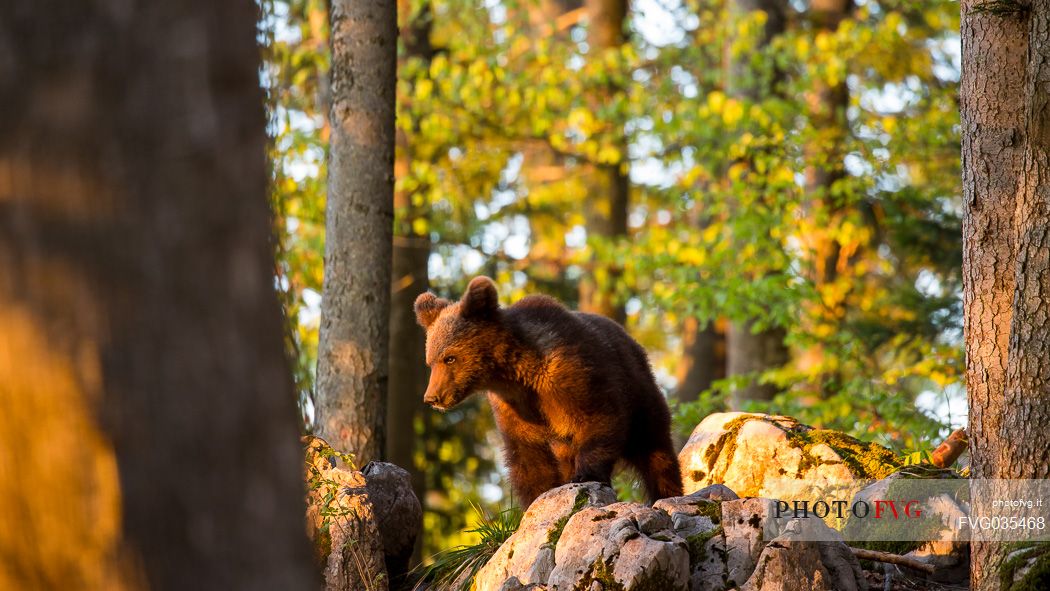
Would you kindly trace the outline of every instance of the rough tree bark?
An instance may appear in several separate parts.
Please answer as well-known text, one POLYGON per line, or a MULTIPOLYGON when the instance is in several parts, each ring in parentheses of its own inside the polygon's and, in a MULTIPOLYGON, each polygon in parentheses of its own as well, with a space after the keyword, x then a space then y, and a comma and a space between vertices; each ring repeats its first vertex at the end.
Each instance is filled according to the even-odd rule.
POLYGON ((326 220, 325 273, 321 307, 316 400, 318 434, 339 451, 355 454, 358 465, 383 457, 387 393, 393 215, 397 30, 397 0, 354 1, 333 0, 330 11, 332 64, 331 69, 332 103, 329 119, 331 126, 326 220))
MULTIPOLYGON (((962 1, 962 68, 961 93, 963 181, 964 307, 970 447, 973 478, 1047 478, 1050 471, 1050 413, 1050 363, 1048 313, 1050 306, 1050 270, 1048 266, 1050 219, 1047 196, 1050 163, 1047 159, 1046 83, 1050 74, 1046 62, 1050 29, 1050 5, 1044 0, 1032 3, 1027 9, 997 14, 984 10, 981 0, 962 1)), ((1001 544, 973 544, 971 566, 971 588, 979 590, 999 588, 998 571, 1006 550, 1001 544)))
MULTIPOLYGON (((782 328, 773 327, 755 332, 753 320, 731 321, 726 331, 727 361, 727 372, 729 376, 757 373, 782 365, 790 359, 789 353, 784 343, 785 333, 782 328)), ((766 20, 760 44, 767 44, 770 40, 784 31, 786 7, 784 0, 733 0, 728 7, 731 13, 741 16, 760 10, 766 14, 766 20)), ((750 67, 750 55, 742 55, 729 60, 726 85, 727 94, 756 100, 761 89, 745 85, 741 81, 747 78, 746 69, 750 67)), ((756 379, 747 384, 734 390, 730 398, 730 407, 735 410, 740 409, 750 400, 770 400, 777 392, 775 385, 759 383, 756 379)))
MULTIPOLYGON (((586 210, 586 227, 588 236, 611 240, 626 237, 629 205, 629 180, 624 164, 627 160, 627 137, 619 137, 618 142, 623 162, 594 166, 589 183, 586 210)), ((626 41, 625 30, 628 8, 628 0, 586 0, 585 5, 589 18, 588 39, 590 56, 599 60, 605 52, 621 47, 626 41)), ((579 292, 579 310, 605 315, 623 324, 627 318, 623 305, 616 302, 614 291, 615 270, 601 281, 597 281, 595 270, 591 269, 580 281, 579 292)), ((608 91, 611 95, 621 90, 611 85, 608 91)))
POLYGON ((1024 92, 1026 140, 1014 218, 1015 273, 1006 384, 1000 441, 1013 444, 997 446, 999 472, 1004 477, 1019 479, 1050 479, 1050 85, 1050 0, 1033 1, 1029 27, 1029 50, 1024 92), (1024 444, 1016 445, 1018 437, 1024 444))
POLYGON ((254 4, 183 0, 165 2, 79 3, 29 0, 4 3, 0 11, 0 107, 7 116, 0 119, 0 589, 126 588, 179 589, 300 589, 316 585, 303 523, 302 463, 294 389, 283 347, 280 310, 274 290, 266 186, 265 127, 254 4))

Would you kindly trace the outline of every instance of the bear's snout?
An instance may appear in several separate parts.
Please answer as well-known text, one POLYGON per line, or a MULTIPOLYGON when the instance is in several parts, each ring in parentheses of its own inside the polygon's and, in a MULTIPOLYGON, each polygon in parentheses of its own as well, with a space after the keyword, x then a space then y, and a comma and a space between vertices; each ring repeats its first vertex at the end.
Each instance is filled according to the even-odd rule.
POLYGON ((432 407, 438 407, 438 395, 434 394, 428 390, 424 395, 423 400, 424 403, 432 407))

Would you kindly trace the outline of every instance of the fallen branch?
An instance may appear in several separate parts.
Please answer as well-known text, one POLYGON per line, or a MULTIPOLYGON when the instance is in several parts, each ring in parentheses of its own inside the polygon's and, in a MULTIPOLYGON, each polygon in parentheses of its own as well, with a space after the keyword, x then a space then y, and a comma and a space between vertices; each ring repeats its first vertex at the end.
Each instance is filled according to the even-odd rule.
POLYGON ((851 550, 858 559, 874 561, 902 566, 928 574, 932 574, 936 571, 934 566, 913 558, 886 552, 850 547, 851 550))
POLYGON ((967 449, 968 443, 968 437, 965 428, 960 428, 952 433, 945 441, 932 452, 932 463, 939 468, 947 468, 953 465, 962 453, 967 449))

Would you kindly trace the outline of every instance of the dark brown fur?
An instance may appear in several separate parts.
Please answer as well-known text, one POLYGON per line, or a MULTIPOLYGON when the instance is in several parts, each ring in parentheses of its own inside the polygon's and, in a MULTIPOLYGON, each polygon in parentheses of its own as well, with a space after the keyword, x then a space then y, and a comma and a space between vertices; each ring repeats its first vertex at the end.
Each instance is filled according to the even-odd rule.
POLYGON ((602 316, 570 311, 552 297, 529 295, 508 308, 499 308, 495 285, 487 277, 476 277, 460 301, 454 303, 424 292, 414 303, 418 321, 427 331, 426 360, 432 371, 424 402, 444 411, 474 393, 486 390, 505 443, 505 456, 514 490, 524 508, 546 490, 570 482, 597 481, 609 484, 615 463, 623 459, 643 476, 650 501, 682 494, 681 475, 670 437, 670 415, 665 399, 656 384, 644 350, 618 324, 602 316))

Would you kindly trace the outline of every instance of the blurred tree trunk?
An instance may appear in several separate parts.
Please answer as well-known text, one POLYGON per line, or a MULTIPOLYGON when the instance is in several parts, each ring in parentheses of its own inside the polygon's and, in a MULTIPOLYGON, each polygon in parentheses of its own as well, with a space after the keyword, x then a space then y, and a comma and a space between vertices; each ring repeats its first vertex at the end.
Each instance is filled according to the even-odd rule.
MULTIPOLYGON (((578 295, 577 283, 567 279, 564 236, 572 228, 567 224, 553 224, 547 219, 531 215, 527 217, 530 228, 530 255, 522 264, 527 265, 529 281, 538 289, 546 293, 567 295, 573 304, 578 295)), ((509 9, 524 11, 528 25, 524 32, 536 44, 545 40, 557 45, 573 43, 570 37, 571 28, 579 22, 584 11, 581 0, 538 0, 534 2, 520 3, 509 9)), ((555 151, 547 141, 525 141, 520 144, 519 151, 523 158, 521 172, 527 190, 531 193, 550 189, 554 185, 561 189, 574 181, 573 171, 568 168, 563 155, 555 151)))
MULTIPOLYGON (((425 500, 423 475, 415 462, 417 436, 416 419, 424 409, 422 398, 428 382, 427 367, 425 363, 425 333, 416 321, 413 306, 416 295, 429 290, 428 265, 431 249, 428 221, 424 204, 414 201, 422 192, 401 189, 394 192, 395 220, 392 259, 392 277, 390 327, 389 393, 387 415, 386 460, 408 470, 417 499, 425 500), (414 229, 417 223, 428 225, 427 229, 420 233, 414 229)), ((399 12, 403 22, 404 60, 418 59, 428 64, 434 54, 430 39, 432 13, 429 2, 425 2, 414 15, 409 0, 399 0, 399 12)), ((406 179, 415 156, 407 133, 399 127, 396 137, 395 176, 399 179, 406 179)), ((417 554, 421 546, 422 536, 417 536, 417 554)))
MULTIPOLYGON (((749 320, 742 322, 730 322, 726 333, 727 355, 727 375, 732 376, 754 374, 759 374, 767 370, 782 366, 790 360, 789 352, 784 344, 785 332, 783 328, 771 328, 755 331, 753 321, 749 320)), ((756 379, 745 385, 733 390, 730 400, 730 409, 741 410, 749 400, 771 400, 777 392, 776 386, 772 384, 762 384, 756 379)))
MULTIPOLYGON (((604 241, 615 241, 626 237, 629 202, 629 180, 626 169, 627 156, 627 140, 620 125, 621 136, 615 141, 623 159, 618 163, 595 165, 589 183, 586 207, 586 227, 588 239, 597 238, 604 241)), ((598 60, 608 51, 620 48, 626 41, 625 32, 628 4, 628 0, 586 0, 585 7, 589 16, 588 42, 590 58, 598 60)), ((624 306, 616 301, 615 290, 618 272, 603 265, 585 271, 579 286, 579 310, 605 315, 623 324, 626 319, 624 306)), ((608 100, 623 90, 611 83, 607 90, 608 100)))
POLYGON ((392 249, 397 39, 397 6, 395 0, 364 2, 333 0, 331 5, 332 105, 329 120, 332 128, 329 158, 324 284, 322 297, 317 379, 317 433, 338 450, 354 454, 359 465, 381 458, 384 452, 387 393, 392 249))
POLYGON ((5 3, 0 10, 0 36, 5 52, 0 79, 0 128, 0 589, 302 589, 316 585, 303 520, 302 462, 294 388, 282 341, 280 310, 274 290, 266 187, 265 128, 254 4, 186 0, 108 4, 30 0, 5 3))
POLYGON ((713 321, 702 328, 697 318, 688 318, 684 323, 682 342, 682 357, 677 367, 676 378, 677 384, 672 398, 679 402, 689 402, 696 401, 701 393, 711 387, 714 381, 724 378, 726 374, 726 359, 725 334, 713 321))
MULTIPOLYGON (((961 95, 964 217, 964 311, 971 466, 974 478, 1047 478, 1050 474, 1050 439, 1048 405, 1050 401, 1050 322, 1046 316, 1050 305, 1050 213, 1047 202, 1050 167, 1047 150, 1048 123, 1045 115, 1049 98, 1042 85, 1050 73, 1044 58, 1049 48, 1050 7, 1046 1, 1034 2, 1029 10, 999 15, 980 10, 982 1, 962 1, 962 65, 961 95)), ((999 589, 998 571, 1007 550, 1003 544, 975 543, 972 548, 971 585, 975 590, 999 589)))
MULTIPOLYGON (((841 245, 833 233, 841 224, 846 213, 843 207, 835 205, 832 196, 833 185, 846 177, 844 159, 849 128, 846 114, 850 97, 845 79, 832 86, 817 78, 806 99, 809 117, 814 136, 805 148, 806 160, 810 163, 805 172, 806 207, 815 219, 812 223, 813 231, 808 233, 806 246, 814 256, 809 262, 811 273, 810 277, 819 292, 849 274, 846 269, 857 260, 860 249, 856 249, 843 261, 841 245), (816 221, 819 215, 827 215, 827 221, 816 221)), ((834 32, 853 9, 853 0, 812 0, 808 16, 817 31, 834 32)), ((828 396, 835 383, 834 376, 815 370, 825 363, 825 353, 821 344, 816 344, 799 353, 795 362, 804 373, 816 373, 820 376, 810 386, 816 400, 828 396)), ((838 323, 845 314, 844 302, 838 302, 829 310, 821 297, 815 305, 821 308, 812 312, 814 322, 838 323)), ((842 293, 839 289, 831 293, 842 293)))
MULTIPOLYGON (((775 327, 754 331, 754 320, 747 320, 730 322, 726 334, 727 374, 731 376, 760 373, 772 368, 781 366, 789 360, 789 352, 784 344, 785 332, 782 328, 775 327)), ((785 30, 786 0, 731 0, 729 8, 731 14, 742 16, 759 10, 767 14, 761 44, 766 44, 785 30)), ((751 56, 746 54, 739 56, 730 56, 726 86, 728 95, 741 97, 753 100, 757 99, 762 89, 742 83, 748 78, 751 56)), ((735 410, 744 406, 749 400, 771 400, 777 391, 773 384, 762 384, 753 379, 749 384, 733 390, 730 400, 730 407, 735 410)))

